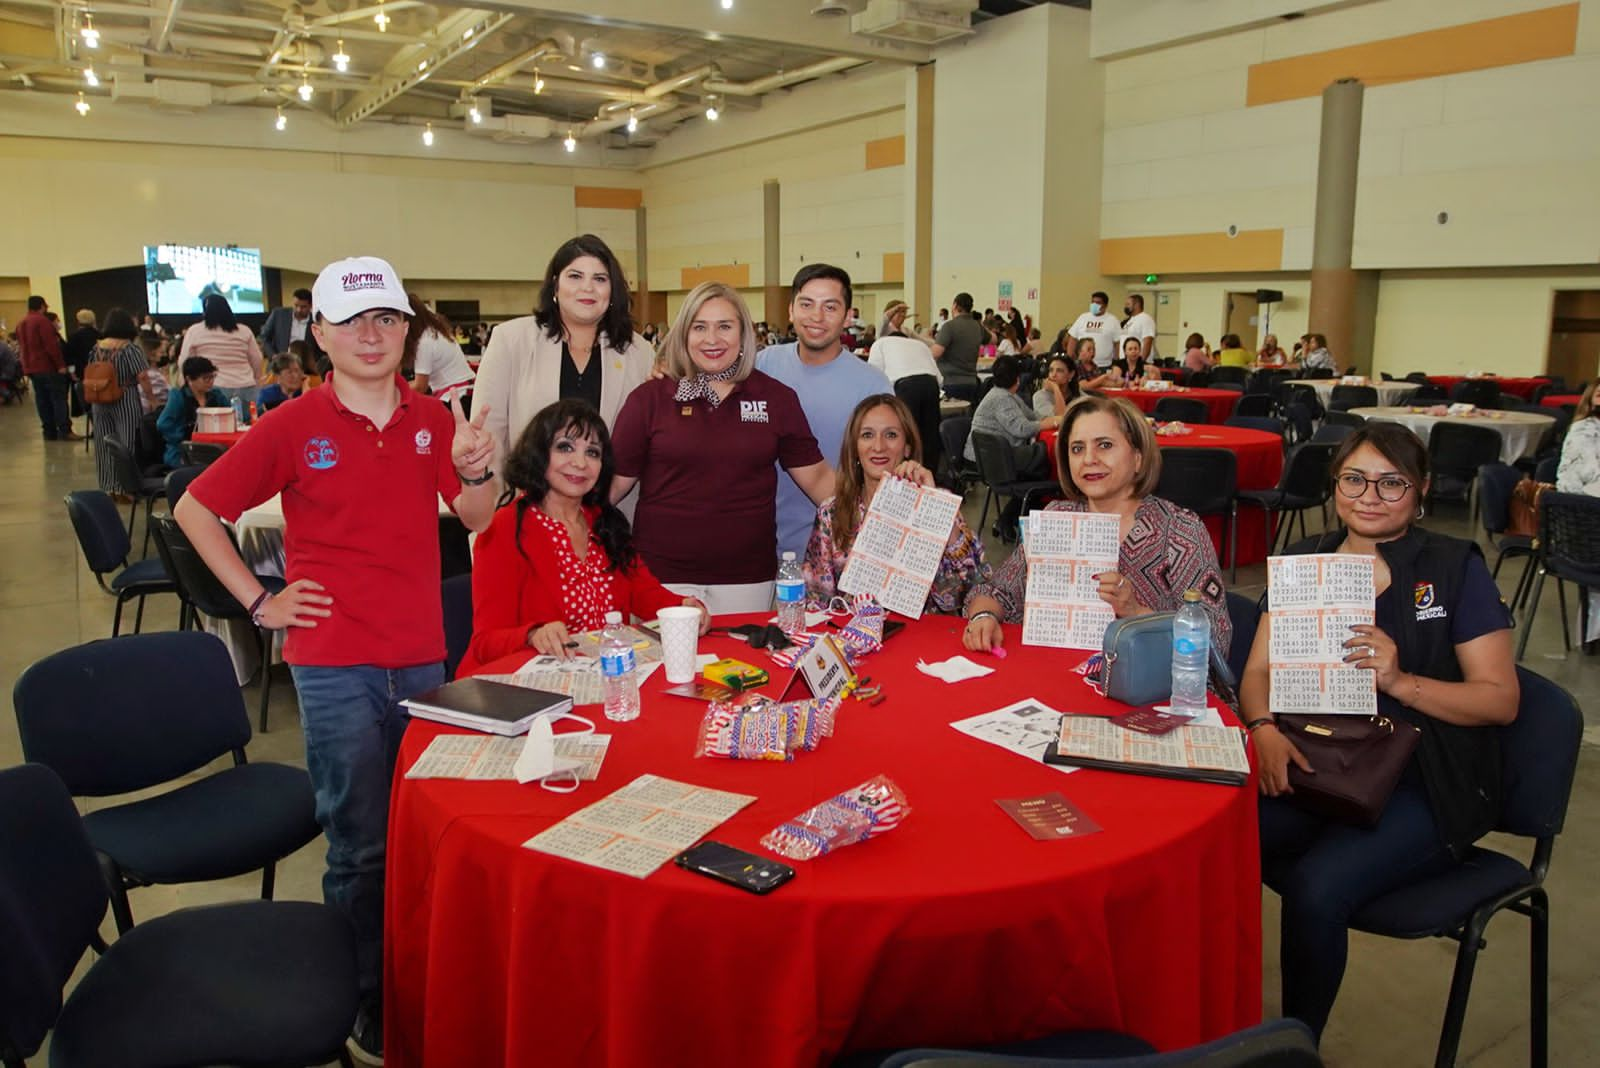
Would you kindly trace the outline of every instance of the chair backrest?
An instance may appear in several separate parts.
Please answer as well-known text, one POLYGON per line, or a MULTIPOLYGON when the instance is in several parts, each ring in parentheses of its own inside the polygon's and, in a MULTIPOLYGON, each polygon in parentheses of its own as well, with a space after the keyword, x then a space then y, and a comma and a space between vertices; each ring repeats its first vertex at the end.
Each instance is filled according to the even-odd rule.
POLYGON ((1520 694, 1517 719, 1501 729, 1502 801, 1498 830, 1535 838, 1549 838, 1561 832, 1574 779, 1584 726, 1583 714, 1570 692, 1536 672, 1517 666, 1520 694))
POLYGON ((1441 387, 1427 382, 1424 377, 1422 383, 1409 399, 1410 403, 1419 404, 1441 403, 1448 399, 1448 393, 1441 387))
POLYGON ((1332 443, 1336 444, 1355 432, 1355 428, 1347 424, 1328 421, 1318 428, 1308 441, 1312 443, 1332 443))
POLYGON ((114 501, 101 490, 78 490, 69 492, 63 499, 76 536, 90 570, 98 575, 110 574, 125 565, 131 549, 131 543, 114 501))
POLYGON ((1367 418, 1348 411, 1330 410, 1324 415, 1324 425, 1332 424, 1355 429, 1365 425, 1367 418))
POLYGON ((1248 368, 1241 366, 1225 365, 1213 368, 1210 373, 1212 385, 1220 385, 1224 383, 1246 383, 1250 373, 1248 368))
POLYGON ((1539 496, 1540 539, 1544 565, 1556 576, 1582 581, 1584 585, 1600 586, 1600 497, 1571 493, 1547 492, 1539 496))
POLYGON ((1466 379, 1457 383, 1451 388, 1449 396, 1452 401, 1473 404, 1479 407, 1492 408, 1497 406, 1501 391, 1498 383, 1490 379, 1466 379))
POLYGON ((1332 458, 1338 446, 1332 443, 1308 442, 1295 447, 1288 457, 1280 485, 1286 493, 1295 496, 1325 499, 1331 491, 1329 476, 1332 458))
POLYGON ((939 426, 939 433, 944 453, 948 459, 952 473, 959 470, 964 460, 964 451, 971 429, 971 417, 967 415, 954 415, 943 418, 939 426))
POLYGON ((1209 423, 1210 409, 1208 404, 1195 398, 1170 396, 1161 398, 1157 403, 1153 414, 1158 421, 1172 421, 1176 420, 1194 424, 1209 423))
POLYGON ((35 1054, 61 1011, 63 989, 98 930, 106 909, 107 894, 94 851, 65 785, 49 768, 32 762, 0 771, 0 944, 6 947, 0 955, 0 1056, 17 1061, 35 1054))
POLYGON ((1482 465, 1499 462, 1503 441, 1499 432, 1489 427, 1441 420, 1433 425, 1428 442, 1430 467, 1436 480, 1440 475, 1469 481, 1482 465))
POLYGON ((1237 417, 1261 417, 1274 415, 1274 403, 1271 397, 1265 393, 1247 393, 1238 399, 1233 410, 1233 415, 1237 417))
POLYGON ((209 442, 184 441, 180 445, 180 454, 185 464, 203 467, 221 458, 225 451, 224 446, 209 442))
POLYGON ((1487 534, 1496 535, 1505 532, 1509 524, 1510 508, 1514 488, 1522 476, 1522 472, 1513 466, 1501 463, 1480 465, 1477 479, 1481 520, 1487 534))
POLYGON ((1184 447, 1163 449, 1161 453, 1161 471, 1154 494, 1199 515, 1224 514, 1229 511, 1237 491, 1237 456, 1225 448, 1184 447))
POLYGON ((469 531, 458 517, 452 514, 438 516, 441 578, 470 574, 472 567, 472 557, 469 531))
POLYGON ((167 570, 179 587, 181 595, 203 613, 215 619, 233 618, 248 619, 248 612, 214 575, 179 525, 171 516, 158 514, 151 517, 151 526, 158 543, 158 549, 167 570))
POLYGON ((988 485, 998 487, 1017 482, 1019 478, 1011 445, 1005 439, 987 433, 975 431, 970 435, 981 479, 988 485))
POLYGON ((1285 404, 1298 403, 1304 405, 1314 418, 1321 418, 1325 413, 1324 406, 1316 389, 1309 385, 1291 382, 1283 386, 1280 403, 1285 404))
POLYGON ((1283 433, 1283 425, 1280 420, 1266 415, 1258 416, 1236 415, 1225 421, 1225 426, 1256 430, 1274 434, 1281 437, 1283 433))
POLYGON ((113 432, 103 432, 103 442, 112 455, 118 478, 130 492, 137 492, 145 480, 136 458, 130 446, 113 432))
POLYGON ((1554 483, 1557 477, 1559 465, 1559 455, 1546 457, 1538 461, 1535 468, 1534 477, 1537 482, 1554 483))
POLYGON ((1420 384, 1431 384, 1425 372, 1418 371, 1405 374, 1405 381, 1414 382, 1420 384))
POLYGON ((1301 441, 1310 439, 1313 433, 1312 420, 1312 414, 1305 404, 1298 402, 1292 402, 1282 407, 1281 411, 1288 425, 1294 429, 1294 439, 1301 441))
POLYGON ((251 739, 248 717, 226 647, 219 638, 198 630, 130 635, 69 648, 33 663, 17 680, 12 697, 25 759, 50 766, 76 796, 105 796, 147 788, 173 779, 243 746, 251 739))
POLYGON ((167 504, 168 508, 174 508, 186 492, 188 485, 205 469, 203 464, 190 464, 172 470, 166 477, 165 482, 167 504))
POLYGON ((1235 679, 1242 679, 1246 662, 1258 628, 1261 612, 1258 602, 1235 592, 1226 593, 1226 608, 1231 624, 1232 634, 1230 648, 1227 659, 1235 679))
POLYGON ((1187 374, 1184 379, 1184 384, 1193 387, 1201 388, 1209 386, 1212 376, 1210 371, 1204 370, 1197 370, 1187 374))
POLYGON ((469 573, 452 576, 444 579, 441 585, 443 622, 446 646, 445 666, 447 679, 452 679, 469 645, 473 623, 472 577, 469 573))
POLYGON ((1358 385, 1334 385, 1331 392, 1330 407, 1337 407, 1341 410, 1362 407, 1377 407, 1379 402, 1379 396, 1375 387, 1358 385))

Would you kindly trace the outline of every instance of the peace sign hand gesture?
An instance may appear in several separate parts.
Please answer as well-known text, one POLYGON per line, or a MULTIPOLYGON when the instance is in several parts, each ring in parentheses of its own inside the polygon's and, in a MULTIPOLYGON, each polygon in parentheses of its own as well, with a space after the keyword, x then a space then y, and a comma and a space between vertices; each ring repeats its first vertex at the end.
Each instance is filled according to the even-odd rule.
POLYGON ((493 438, 483 429, 488 412, 487 405, 481 407, 476 416, 469 423, 457 398, 451 405, 455 418, 455 429, 451 452, 452 461, 458 474, 464 481, 481 481, 487 474, 494 455, 495 445, 493 438))

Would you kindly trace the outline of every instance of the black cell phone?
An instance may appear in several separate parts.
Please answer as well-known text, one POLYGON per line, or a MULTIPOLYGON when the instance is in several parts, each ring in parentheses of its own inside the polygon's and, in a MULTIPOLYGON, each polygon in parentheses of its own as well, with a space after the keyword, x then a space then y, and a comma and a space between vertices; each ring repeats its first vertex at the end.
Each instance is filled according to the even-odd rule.
POLYGON ((705 841, 684 851, 675 858, 676 863, 687 870, 719 880, 756 894, 767 894, 795 876, 795 869, 787 865, 719 842, 705 841))

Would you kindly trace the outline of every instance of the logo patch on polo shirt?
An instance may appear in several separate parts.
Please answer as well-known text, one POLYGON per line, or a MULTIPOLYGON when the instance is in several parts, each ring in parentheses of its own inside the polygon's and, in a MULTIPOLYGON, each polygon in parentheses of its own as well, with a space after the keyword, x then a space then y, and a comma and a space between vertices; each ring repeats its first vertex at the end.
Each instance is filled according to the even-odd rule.
POLYGON ((415 435, 415 441, 416 451, 418 455, 431 455, 431 447, 432 435, 430 430, 424 428, 418 430, 415 435))
POLYGON ((1436 603, 1436 596, 1433 584, 1426 582, 1418 582, 1414 589, 1414 604, 1416 608, 1416 621, 1422 621, 1432 619, 1445 618, 1447 613, 1444 606, 1436 603))
POLYGON ((317 470, 325 470, 335 467, 339 459, 338 447, 329 437, 314 437, 308 440, 304 448, 304 457, 308 466, 317 470))
POLYGON ((740 407, 741 421, 747 422, 768 423, 767 400, 740 400, 740 407))

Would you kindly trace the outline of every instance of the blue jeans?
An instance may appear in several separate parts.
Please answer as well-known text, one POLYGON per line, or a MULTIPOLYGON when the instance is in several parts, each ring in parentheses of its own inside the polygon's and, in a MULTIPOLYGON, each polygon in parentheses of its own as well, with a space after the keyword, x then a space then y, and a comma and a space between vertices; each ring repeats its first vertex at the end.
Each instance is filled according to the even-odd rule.
POLYGON ((230 404, 235 399, 241 400, 242 420, 245 424, 251 423, 250 412, 250 404, 258 400, 259 386, 249 386, 251 387, 218 388, 226 396, 230 404))
POLYGON ((1363 828, 1331 822, 1301 810, 1286 798, 1261 798, 1259 811, 1263 877, 1281 895, 1280 946, 1283 1015, 1302 1020, 1321 1039, 1341 983, 1347 960, 1349 919, 1359 908, 1394 889, 1445 870, 1454 862, 1441 841, 1422 783, 1413 772, 1401 780, 1375 827, 1363 828))
POLYGON ((55 439, 71 432, 71 421, 68 395, 70 386, 68 376, 58 372, 29 374, 35 398, 36 407, 41 420, 43 435, 46 439, 55 439))
POLYGON ((291 668, 298 696, 309 771, 315 791, 316 816, 328 839, 327 868, 323 882, 325 901, 347 915, 357 935, 359 988, 364 999, 377 997, 381 989, 385 851, 390 790, 400 743, 410 718, 398 702, 446 682, 442 662, 408 668, 388 669, 366 666, 319 667, 295 665, 291 668))

